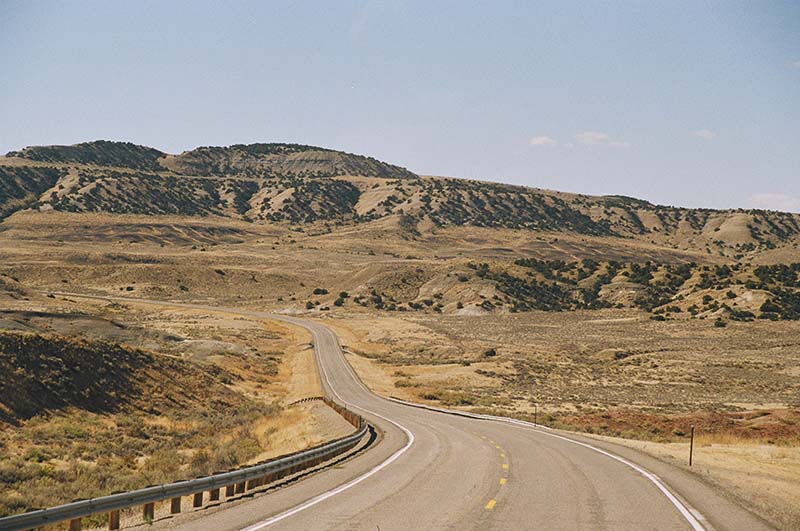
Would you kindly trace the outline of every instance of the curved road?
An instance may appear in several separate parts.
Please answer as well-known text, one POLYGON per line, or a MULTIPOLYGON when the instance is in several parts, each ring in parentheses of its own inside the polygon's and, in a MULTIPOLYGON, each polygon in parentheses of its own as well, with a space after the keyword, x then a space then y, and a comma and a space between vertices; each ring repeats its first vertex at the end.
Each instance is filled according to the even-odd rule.
POLYGON ((314 343, 323 384, 338 401, 359 412, 383 433, 381 441, 373 447, 342 464, 264 495, 186 514, 156 523, 156 527, 175 529, 258 530, 401 530, 634 529, 768 529, 767 524, 694 476, 629 448, 512 421, 478 419, 410 406, 375 395, 364 386, 345 359, 335 334, 322 324, 292 317, 229 308, 116 298, 120 300, 221 311, 288 322, 308 329, 314 335, 314 343))

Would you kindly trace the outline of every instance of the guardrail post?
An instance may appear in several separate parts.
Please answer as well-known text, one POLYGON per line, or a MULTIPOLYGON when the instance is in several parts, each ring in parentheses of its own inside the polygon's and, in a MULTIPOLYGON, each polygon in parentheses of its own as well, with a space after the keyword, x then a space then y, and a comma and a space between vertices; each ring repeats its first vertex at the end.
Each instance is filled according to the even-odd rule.
MULTIPOLYGON (((232 483, 224 485, 226 498, 231 499, 235 496, 309 469, 356 446, 368 425, 356 412, 350 411, 329 399, 325 398, 326 403, 360 430, 350 435, 334 440, 315 448, 291 454, 271 463, 243 468, 222 476, 220 471, 200 479, 208 489, 210 501, 218 501, 221 497, 220 480, 224 477, 232 483)), ((181 482, 163 486, 159 489, 145 489, 128 492, 124 499, 108 497, 98 499, 108 516, 108 530, 119 531, 121 511, 132 509, 141 505, 143 520, 150 525, 155 519, 155 504, 170 501, 171 514, 181 513, 183 496, 193 496, 193 507, 202 507, 204 500, 204 491, 196 492, 194 487, 188 487, 181 482), (143 500, 154 500, 145 504, 143 500)), ((69 531, 81 531, 82 519, 87 515, 85 503, 63 505, 45 510, 36 515, 21 515, 0 518, 0 528, 5 529, 7 524, 18 527, 20 522, 29 522, 29 526, 47 526, 60 522, 69 522, 69 531)))
POLYGON ((145 522, 152 522, 154 518, 154 509, 155 503, 152 502, 144 504, 143 509, 143 518, 145 522))
POLYGON ((111 510, 108 515, 108 527, 109 531, 114 531, 120 529, 120 510, 111 510))

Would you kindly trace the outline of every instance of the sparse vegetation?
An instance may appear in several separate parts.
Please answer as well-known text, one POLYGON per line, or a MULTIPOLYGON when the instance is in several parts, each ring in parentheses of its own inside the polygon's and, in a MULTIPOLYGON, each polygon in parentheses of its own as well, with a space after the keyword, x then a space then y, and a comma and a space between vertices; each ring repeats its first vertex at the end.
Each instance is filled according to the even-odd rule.
POLYGON ((48 206, 60 211, 232 217, 250 222, 305 224, 354 224, 390 217, 398 218, 404 240, 423 237, 418 227, 424 221, 440 228, 463 226, 534 231, 565 231, 585 235, 654 239, 674 248, 679 226, 691 228, 697 236, 703 235, 705 226, 714 225, 713 238, 707 241, 725 256, 732 257, 774 248, 800 236, 800 216, 760 210, 719 211, 666 207, 623 196, 595 197, 554 193, 530 188, 458 179, 422 178, 402 168, 365 157, 297 144, 257 144, 222 147, 203 147, 173 156, 151 148, 127 143, 99 141, 67 146, 40 146, 9 153, 12 157, 50 166, 0 166, 0 216, 31 206, 48 206), (381 179, 388 188, 386 195, 366 212, 357 208, 365 187, 348 179, 347 175, 381 179), (749 242, 729 241, 719 228, 719 218, 747 215, 749 242), (45 197, 41 194, 60 182, 59 188, 45 197), (78 178, 64 181, 69 169, 78 178))
POLYGON ((108 343, 79 341, 55 336, 5 332, 0 334, 0 412, 0 423, 5 424, 0 443, 9 450, 0 456, 0 481, 5 485, 0 500, 0 516, 28 508, 49 506, 76 499, 191 477, 237 466, 262 452, 266 441, 252 434, 249 427, 262 418, 277 417, 279 407, 250 400, 228 389, 224 383, 236 378, 212 366, 206 367, 108 343))
POLYGON ((131 329, 122 307, 41 295, 40 290, 110 293, 138 298, 198 301, 287 313, 308 311, 336 327, 361 322, 363 337, 352 338, 353 361, 388 373, 366 382, 387 383, 387 394, 528 419, 537 404, 540 421, 561 428, 669 443, 686 439, 687 423, 695 422, 711 435, 780 446, 798 444, 796 327, 800 314, 799 215, 755 210, 713 210, 664 207, 627 197, 592 197, 473 181, 422 177, 376 160, 308 146, 273 144, 198 149, 174 156, 128 147, 97 144, 70 149, 32 149, 13 160, 0 158, 0 243, 4 256, 0 271, 0 328, 33 331, 42 341, 66 341, 87 356, 44 360, 2 380, 51 383, 56 394, 17 389, 0 410, 6 428, 0 436, 0 480, 23 485, 30 500, 11 488, 0 494, 2 510, 15 511, 71 498, 233 466, 259 455, 276 435, 271 420, 288 413, 274 405, 287 373, 280 350, 260 351, 262 323, 246 329, 235 319, 209 326, 200 340, 192 334, 205 312, 191 314, 178 328, 174 310, 142 320, 140 329, 131 329), (89 353, 101 354, 100 389, 75 377, 67 367, 84 368, 89 353), (113 371, 138 364, 152 368, 163 362, 174 379, 153 370, 138 371, 126 380, 113 371), (180 372, 186 367, 208 377, 204 386, 180 372), (58 339, 40 333, 46 320, 49 333, 85 339, 58 339), (135 348, 163 346, 166 357, 135 348), (98 475, 98 463, 115 475, 110 479, 98 475), (138 402, 124 385, 146 397, 138 402), (213 399, 241 404, 231 409, 213 399), (221 419, 217 410, 236 411, 221 419), (64 481, 76 487, 53 489, 64 481))

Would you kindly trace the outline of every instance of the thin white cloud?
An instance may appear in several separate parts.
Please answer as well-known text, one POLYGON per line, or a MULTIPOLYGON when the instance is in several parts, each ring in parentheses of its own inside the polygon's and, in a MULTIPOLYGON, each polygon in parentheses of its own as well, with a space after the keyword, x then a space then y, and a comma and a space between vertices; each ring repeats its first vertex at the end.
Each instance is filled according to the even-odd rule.
POLYGON ((750 199, 754 207, 761 209, 774 210, 786 212, 800 212, 800 198, 780 193, 760 193, 751 196, 750 199))
POLYGON ((583 144, 592 145, 596 145, 606 143, 610 141, 610 136, 604 132, 592 131, 587 131, 574 135, 577 141, 583 144))
POLYGON ((799 69, 800 69, 800 61, 791 61, 793 62, 789 62, 788 65, 790 68, 799 69))
POLYGON ((707 141, 713 140, 716 136, 716 133, 708 129, 701 129, 692 132, 692 135, 707 141))
POLYGON ((554 147, 558 145, 558 141, 548 136, 543 135, 532 137, 529 142, 531 146, 542 147, 554 147))
POLYGON ((604 146, 620 148, 628 148, 632 145, 628 142, 615 139, 605 132, 595 131, 585 131, 575 135, 575 138, 578 143, 591 146, 604 146))

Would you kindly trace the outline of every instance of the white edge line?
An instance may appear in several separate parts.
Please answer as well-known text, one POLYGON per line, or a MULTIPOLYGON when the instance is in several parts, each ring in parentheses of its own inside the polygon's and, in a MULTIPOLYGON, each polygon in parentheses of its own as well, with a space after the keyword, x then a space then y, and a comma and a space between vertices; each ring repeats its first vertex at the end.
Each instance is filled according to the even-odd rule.
MULTIPOLYGON (((305 326, 300 319, 296 320, 283 318, 266 313, 264 318, 293 322, 310 330, 315 339, 315 350, 320 368, 329 388, 338 399, 346 405, 378 417, 400 428, 407 435, 407 444, 384 461, 364 474, 340 486, 325 492, 305 502, 266 520, 242 529, 242 531, 256 531, 262 529, 300 512, 340 493, 354 486, 378 472, 393 462, 409 449, 415 440, 413 433, 402 425, 370 410, 350 404, 342 399, 332 386, 327 373, 321 363, 317 331, 312 327, 305 326)), ((626 459, 591 445, 549 432, 540 430, 544 427, 528 422, 499 416, 475 414, 455 411, 412 403, 390 397, 385 398, 394 402, 445 413, 455 413, 463 416, 493 420, 532 429, 542 434, 585 447, 618 461, 637 471, 654 484, 680 512, 695 531, 706 531, 691 511, 668 490, 658 477, 640 466, 626 459)), ((366 388, 359 378, 355 380, 366 388)), ((113 298, 111 297, 93 297, 86 298, 113 298)), ((335 344, 339 345, 334 334, 335 344)), ((140 300, 136 302, 151 302, 144 300, 140 300)), ((178 304, 182 306, 192 306, 187 304, 178 304)))
MULTIPOLYGON (((318 364, 330 390, 340 401, 349 406, 380 418, 398 427, 406 434, 407 440, 406 445, 394 453, 387 459, 364 474, 340 486, 320 494, 313 498, 268 519, 242 529, 242 531, 257 531, 294 515, 319 503, 351 488, 375 474, 393 462, 409 449, 414 442, 415 438, 412 432, 398 423, 372 411, 352 405, 342 399, 332 386, 327 373, 321 363, 317 331, 308 326, 314 337, 315 350, 318 358, 318 364)), ((294 324, 300 324, 296 320, 294 324)), ((346 359, 345 363, 349 366, 346 359)))
MULTIPOLYGON (((415 440, 413 433, 402 425, 370 410, 353 405, 343 400, 333 387, 321 361, 317 330, 305 324, 303 319, 299 319, 262 312, 230 309, 225 309, 221 311, 248 315, 292 323, 310 330, 315 340, 314 344, 318 367, 324 376, 327 384, 332 393, 344 404, 382 419, 401 429, 406 434, 407 440, 405 446, 395 452, 387 459, 364 474, 340 486, 320 494, 313 498, 268 519, 242 529, 242 531, 257 531, 287 518, 351 488, 375 474, 396 460, 410 448, 415 440)), ((54 294, 104 300, 127 300, 148 304, 154 304, 173 305, 179 307, 203 307, 213 311, 220 310, 212 306, 193 304, 109 296, 101 296, 83 295, 60 292, 46 292, 54 294)), ((346 367, 353 376, 355 374, 346 359, 335 334, 321 324, 327 332, 333 335, 334 342, 341 352, 346 367)), ((356 377, 355 382, 371 393, 367 387, 356 377)))
POLYGON ((486 415, 457 411, 440 408, 409 402, 388 396, 388 400, 414 407, 419 407, 443 413, 454 413, 458 415, 502 422, 514 425, 523 428, 536 431, 544 435, 560 439, 578 445, 582 446, 604 455, 624 464, 638 472, 654 484, 678 510, 695 531, 706 531, 699 520, 705 520, 699 512, 684 505, 664 484, 657 476, 644 468, 622 457, 592 445, 540 429, 552 430, 551 428, 520 420, 506 417, 491 415, 486 415))

